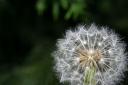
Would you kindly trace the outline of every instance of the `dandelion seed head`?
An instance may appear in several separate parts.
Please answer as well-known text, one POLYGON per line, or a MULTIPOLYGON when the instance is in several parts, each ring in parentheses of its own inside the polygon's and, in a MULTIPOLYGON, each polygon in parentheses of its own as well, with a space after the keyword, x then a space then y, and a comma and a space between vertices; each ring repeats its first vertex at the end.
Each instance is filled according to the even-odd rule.
MULTIPOLYGON (((80 26, 74 31, 71 30, 67 30, 66 34, 63 39, 59 39, 56 45, 57 45, 57 49, 53 54, 55 61, 55 67, 54 67, 60 79, 60 82, 69 82, 70 84, 71 85, 88 85, 84 83, 84 82, 86 78, 86 75, 88 75, 88 71, 93 68, 95 69, 94 71, 93 78, 90 78, 95 81, 95 85, 114 85, 120 81, 124 75, 123 76, 124 73, 127 69, 127 61, 126 57, 127 57, 125 50, 125 44, 122 42, 121 41, 118 35, 111 30, 111 32, 108 28, 104 27, 97 27, 97 26, 93 24, 90 26, 80 26)), ((89 83, 89 85, 92 85, 90 81, 88 81, 89 83)))

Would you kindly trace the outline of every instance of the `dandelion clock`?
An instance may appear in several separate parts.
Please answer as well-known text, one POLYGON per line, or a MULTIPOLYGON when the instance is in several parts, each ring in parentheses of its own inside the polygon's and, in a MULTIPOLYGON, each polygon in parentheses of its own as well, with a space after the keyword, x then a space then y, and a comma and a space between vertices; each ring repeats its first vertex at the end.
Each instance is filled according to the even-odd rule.
POLYGON ((127 69, 126 55, 125 50, 125 46, 124 42, 121 41, 118 35, 108 28, 104 27, 98 27, 93 24, 89 26, 79 26, 74 30, 67 30, 65 35, 64 38, 60 39, 58 39, 57 43, 57 47, 56 51, 53 52, 53 56, 55 61, 55 65, 54 68, 56 72, 57 75, 62 83, 67 82, 70 84, 68 85, 115 85, 120 82, 124 75, 124 73, 127 69))

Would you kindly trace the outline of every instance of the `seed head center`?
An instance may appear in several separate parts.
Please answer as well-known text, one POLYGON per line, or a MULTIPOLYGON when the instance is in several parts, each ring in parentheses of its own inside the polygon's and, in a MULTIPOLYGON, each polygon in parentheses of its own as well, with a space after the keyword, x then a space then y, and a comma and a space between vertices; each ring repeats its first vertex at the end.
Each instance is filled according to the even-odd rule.
POLYGON ((96 63, 98 62, 100 62, 98 61, 102 59, 102 55, 100 50, 95 50, 89 49, 91 50, 80 50, 78 51, 79 55, 79 63, 82 68, 89 67, 96 67, 96 63))

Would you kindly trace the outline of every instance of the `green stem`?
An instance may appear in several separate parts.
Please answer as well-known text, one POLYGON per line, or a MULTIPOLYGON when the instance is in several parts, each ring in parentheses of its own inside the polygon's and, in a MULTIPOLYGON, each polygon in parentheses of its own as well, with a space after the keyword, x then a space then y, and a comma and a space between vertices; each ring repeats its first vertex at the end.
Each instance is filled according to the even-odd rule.
POLYGON ((96 72, 96 68, 94 67, 92 67, 88 69, 85 73, 84 80, 84 84, 82 85, 96 85, 96 80, 95 82, 94 77, 96 72))

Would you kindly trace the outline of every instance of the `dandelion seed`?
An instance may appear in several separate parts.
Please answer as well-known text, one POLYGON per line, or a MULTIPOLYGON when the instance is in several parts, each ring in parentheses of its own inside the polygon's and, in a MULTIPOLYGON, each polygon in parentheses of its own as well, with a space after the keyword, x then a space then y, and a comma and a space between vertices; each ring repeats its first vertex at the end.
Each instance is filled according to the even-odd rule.
POLYGON ((103 27, 99 28, 93 24, 89 27, 83 26, 77 28, 76 31, 67 30, 69 31, 67 31, 64 39, 59 39, 57 45, 57 49, 53 54, 55 61, 55 69, 57 73, 59 76, 61 82, 69 82, 70 84, 71 85, 114 85, 120 81, 122 79, 124 71, 128 70, 127 69, 126 57, 127 57, 124 49, 125 45, 125 44, 119 41, 120 40, 118 36, 113 32, 103 27))

